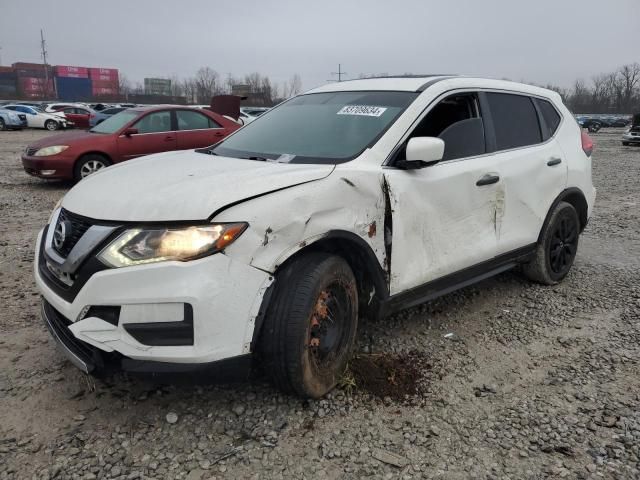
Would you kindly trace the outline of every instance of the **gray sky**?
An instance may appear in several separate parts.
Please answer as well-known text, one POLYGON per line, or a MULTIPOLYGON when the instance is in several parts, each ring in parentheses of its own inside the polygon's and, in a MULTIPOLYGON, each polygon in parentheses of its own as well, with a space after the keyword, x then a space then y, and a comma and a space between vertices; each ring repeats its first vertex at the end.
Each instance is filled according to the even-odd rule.
POLYGON ((281 82, 298 72, 306 89, 325 83, 340 62, 350 78, 372 73, 461 73, 568 86, 578 77, 589 78, 594 74, 612 70, 625 63, 640 62, 640 2, 636 0, 317 0, 247 0, 243 1, 185 0, 170 3, 150 0, 111 0, 104 2, 81 0, 0 0, 0 53, 3 66, 18 61, 39 62, 39 28, 44 28, 51 64, 116 67, 134 82, 148 76, 192 76, 200 66, 210 66, 223 75, 230 71, 237 76, 254 71, 269 75, 273 81, 281 82))

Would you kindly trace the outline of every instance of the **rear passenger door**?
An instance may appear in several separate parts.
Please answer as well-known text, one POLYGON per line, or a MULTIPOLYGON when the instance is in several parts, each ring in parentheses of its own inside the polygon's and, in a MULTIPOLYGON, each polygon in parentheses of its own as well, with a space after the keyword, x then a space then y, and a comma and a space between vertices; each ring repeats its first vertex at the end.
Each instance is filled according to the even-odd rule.
POLYGON ((504 208, 497 208, 495 223, 499 254, 510 252, 535 243, 552 202, 566 188, 567 176, 567 162, 554 136, 562 120, 561 116, 549 101, 521 94, 498 92, 485 92, 485 97, 490 111, 493 137, 491 138, 494 148, 500 174, 500 181, 504 189, 504 208))
POLYGON ((178 131, 177 129, 177 149, 181 150, 205 147, 216 143, 225 136, 225 129, 215 121, 204 114, 193 110, 175 110, 178 131))

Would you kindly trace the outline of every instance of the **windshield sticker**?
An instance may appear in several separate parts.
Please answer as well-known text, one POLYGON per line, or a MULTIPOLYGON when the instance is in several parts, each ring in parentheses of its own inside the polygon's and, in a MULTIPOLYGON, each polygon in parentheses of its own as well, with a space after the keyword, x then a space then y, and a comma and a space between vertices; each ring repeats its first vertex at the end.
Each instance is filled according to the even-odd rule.
POLYGON ((379 117, 388 109, 385 107, 370 106, 360 105, 349 105, 344 107, 336 113, 339 115, 353 115, 364 116, 379 117))
POLYGON ((290 163, 294 158, 295 160, 296 155, 290 154, 283 154, 281 155, 272 161, 279 163, 290 163))

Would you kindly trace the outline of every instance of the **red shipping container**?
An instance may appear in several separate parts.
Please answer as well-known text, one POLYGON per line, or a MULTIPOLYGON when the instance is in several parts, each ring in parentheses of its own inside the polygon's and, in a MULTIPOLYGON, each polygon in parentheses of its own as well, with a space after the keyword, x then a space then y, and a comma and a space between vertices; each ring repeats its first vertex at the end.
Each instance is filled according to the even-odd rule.
POLYGON ((88 70, 86 67, 66 66, 55 66, 54 69, 56 76, 62 77, 81 78, 88 78, 88 70))
POLYGON ((114 81, 110 80, 98 80, 92 79, 92 87, 95 88, 109 88, 113 89, 113 88, 117 89, 119 88, 119 84, 117 80, 114 81))
POLYGON ((45 79, 41 78, 20 78, 18 82, 21 91, 28 92, 53 92, 53 82, 50 78, 49 82, 45 82, 45 79))
POLYGON ((94 96, 116 95, 118 94, 118 89, 116 88, 105 88, 99 87, 97 88, 95 87, 91 89, 94 96))
POLYGON ((89 68, 89 77, 92 79, 104 81, 108 80, 117 81, 118 79, 118 69, 98 68, 89 68))
POLYGON ((10 67, 0 66, 0 73, 15 73, 15 69, 12 67, 10 67))
POLYGON ((23 69, 40 70, 44 70, 46 65, 42 64, 36 63, 16 62, 18 63, 13 63, 12 65, 14 69, 23 69))

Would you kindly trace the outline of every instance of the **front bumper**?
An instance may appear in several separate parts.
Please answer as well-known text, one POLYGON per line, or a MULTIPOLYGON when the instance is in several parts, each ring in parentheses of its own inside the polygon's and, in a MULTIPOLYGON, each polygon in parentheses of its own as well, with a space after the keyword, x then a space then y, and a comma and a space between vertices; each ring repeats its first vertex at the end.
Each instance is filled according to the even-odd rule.
POLYGON ((46 157, 36 157, 23 154, 21 158, 24 170, 28 174, 39 178, 58 179, 73 179, 73 169, 75 158, 70 156, 58 155, 54 155, 46 157))
POLYGON ((90 362, 76 351, 80 347, 118 354, 128 360, 139 362, 166 363, 188 365, 206 364, 251 353, 254 332, 264 295, 272 281, 272 276, 265 272, 233 260, 221 253, 190 262, 167 262, 99 271, 91 275, 72 298, 66 299, 55 292, 60 288, 51 285, 51 280, 43 276, 39 265, 44 257, 41 251, 43 231, 39 234, 36 254, 35 277, 37 287, 44 298, 43 317, 54 337, 77 366, 86 371, 90 362), (191 345, 164 345, 160 341, 151 345, 142 343, 135 338, 131 326, 173 324, 187 320, 180 315, 186 304, 192 311, 193 340, 191 345), (88 315, 90 306, 119 306, 119 316, 115 322, 88 315), (51 330, 52 316, 58 319, 57 325, 65 327, 51 330))

